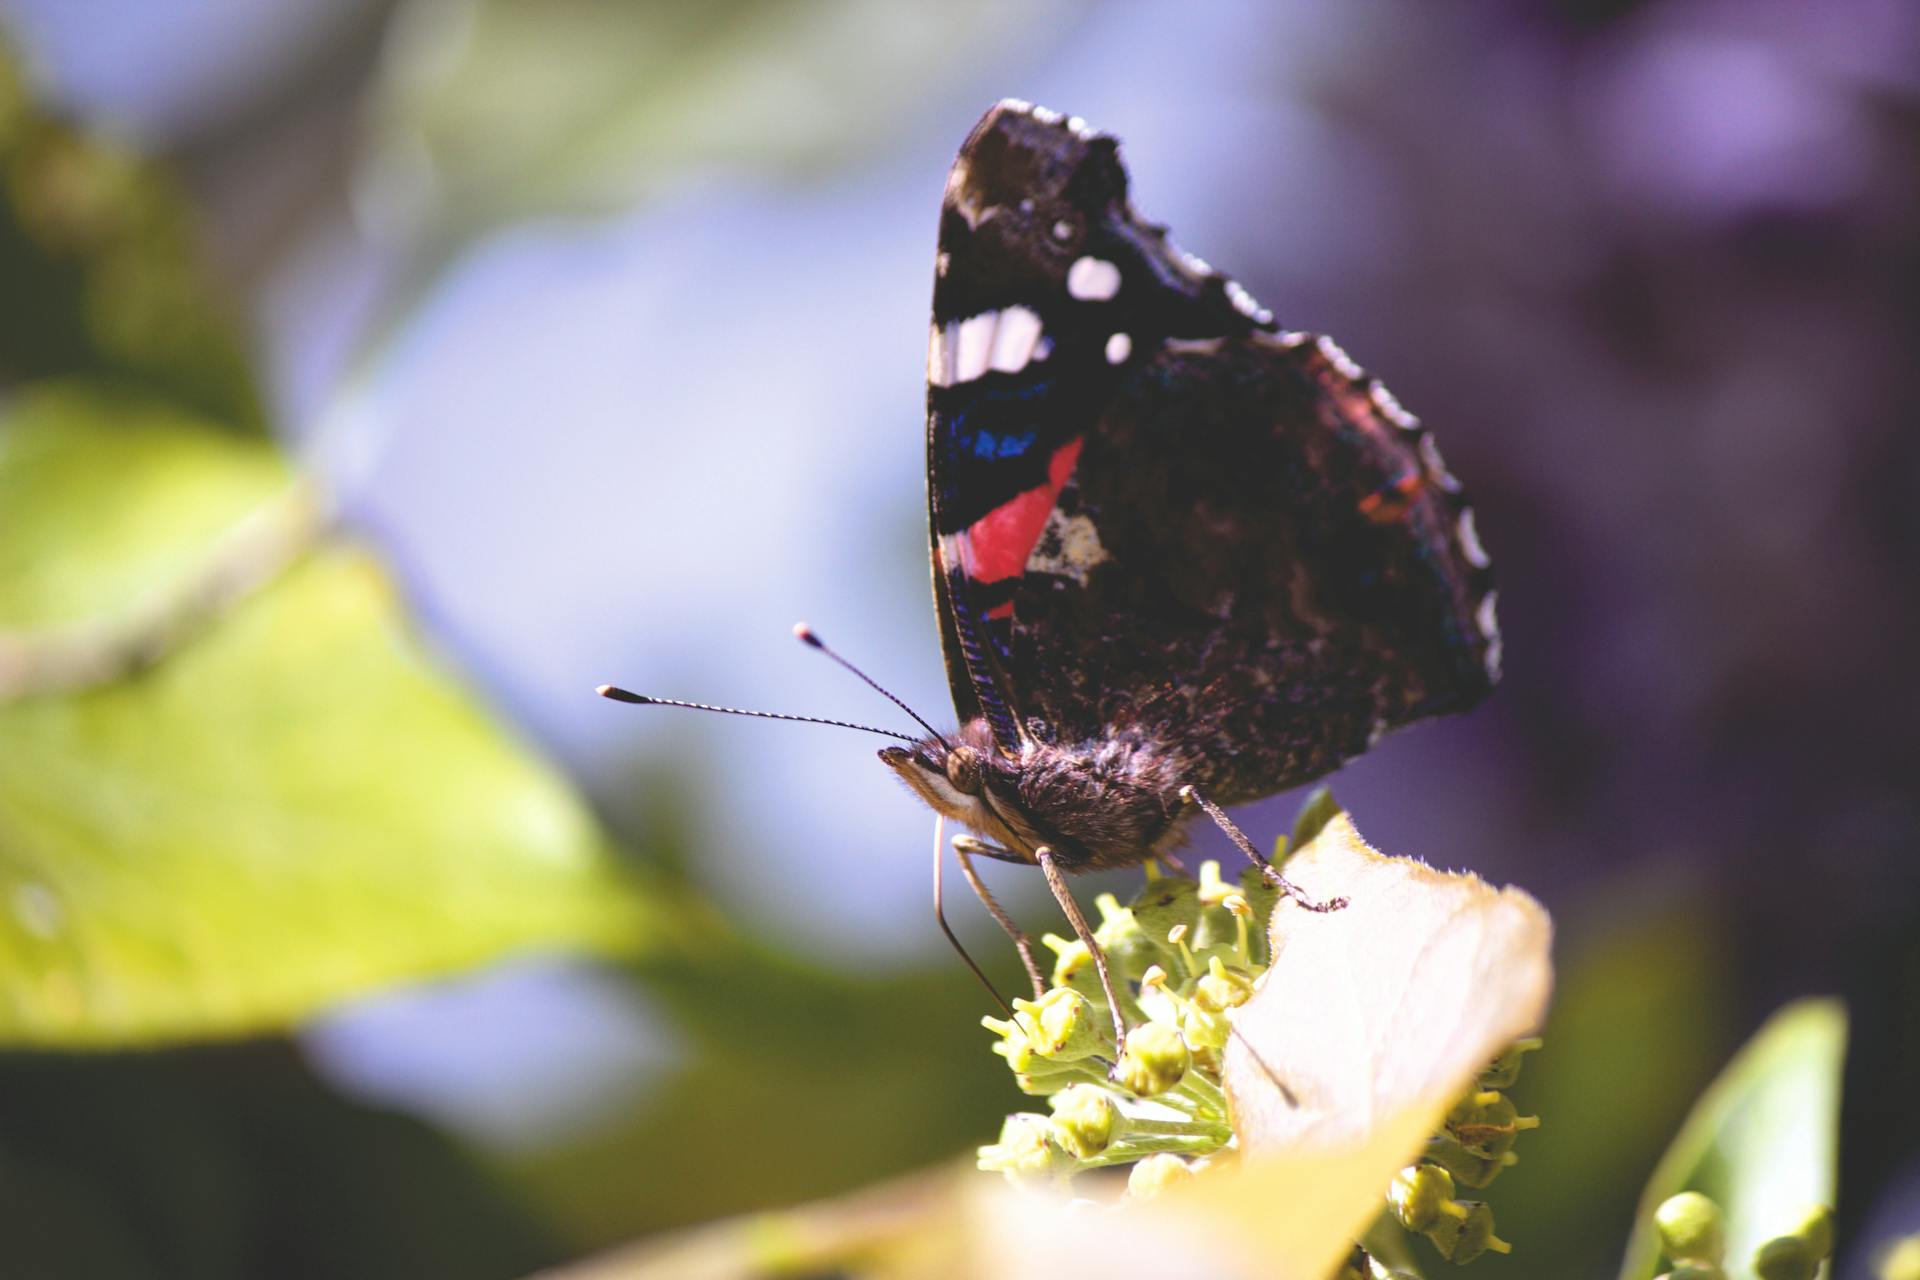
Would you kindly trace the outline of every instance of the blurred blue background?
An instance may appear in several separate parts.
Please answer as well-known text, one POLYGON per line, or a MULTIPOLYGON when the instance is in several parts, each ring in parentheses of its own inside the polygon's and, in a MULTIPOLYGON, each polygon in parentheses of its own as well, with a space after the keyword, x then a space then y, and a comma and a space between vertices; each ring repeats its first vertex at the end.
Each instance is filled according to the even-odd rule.
MULTIPOLYGON (((1483 3, 985 5, 948 15, 883 4, 546 7, 467 0, 198 0, 191 4, 0 0, 3 22, 50 101, 172 160, 203 210, 206 248, 253 318, 279 432, 394 567, 430 640, 575 778, 642 854, 668 830, 695 880, 778 947, 859 972, 945 964, 927 906, 930 819, 854 734, 606 704, 593 685, 892 724, 900 716, 786 634, 802 617, 931 720, 949 718, 925 564, 922 381, 936 209, 952 151, 989 101, 1014 94, 1078 114, 1122 139, 1138 205, 1295 327, 1331 333, 1432 426, 1471 491, 1500 578, 1508 679, 1484 709, 1393 736, 1333 781, 1372 843, 1531 888, 1561 920, 1564 967, 1662 918, 1709 942, 1682 1075, 1713 1059, 1787 994, 1842 990, 1856 1014, 1845 1211, 1913 1229, 1920 1125, 1907 1101, 1920 1041, 1920 836, 1915 764, 1920 363, 1920 10, 1896 0, 1483 3)), ((684 1046, 647 994, 601 969, 548 956, 337 1010, 303 1033, 301 1049, 335 1087, 420 1114, 507 1159, 574 1143, 641 1099, 684 1046)), ((993 876, 1025 921, 1054 921, 1037 882, 993 876)), ((1284 830, 1297 797, 1242 815, 1256 833, 1284 830)))

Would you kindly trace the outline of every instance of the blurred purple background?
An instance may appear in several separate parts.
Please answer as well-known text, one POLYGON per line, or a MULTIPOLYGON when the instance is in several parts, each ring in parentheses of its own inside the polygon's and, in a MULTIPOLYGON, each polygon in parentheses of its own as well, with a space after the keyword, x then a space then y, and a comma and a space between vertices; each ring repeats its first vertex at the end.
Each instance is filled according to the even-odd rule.
MULTIPOLYGON (((884 964, 940 946, 925 907, 930 821, 853 734, 610 706, 590 694, 603 679, 670 696, 887 722, 891 709, 786 636, 802 617, 933 720, 948 716, 924 557, 922 374, 935 212, 951 153, 985 104, 1010 93, 1076 113, 1123 138, 1139 205, 1296 327, 1331 333, 1430 424, 1470 489, 1500 577, 1508 679, 1485 709, 1393 736, 1334 783, 1379 846, 1526 885, 1548 901, 1576 948, 1595 904, 1710 902, 1734 943, 1741 1028, 1791 993, 1844 991, 1857 1029, 1846 1153, 1849 1187, 1879 1188, 1920 1150, 1910 1088, 1920 1063, 1920 756, 1914 664, 1920 649, 1920 8, 1894 0, 1050 7, 994 33, 877 126, 874 144, 798 174, 716 159, 686 165, 623 213, 518 219, 464 247, 414 306, 365 335, 396 280, 388 219, 407 184, 357 163, 365 87, 382 57, 383 4, 0 0, 0 12, 59 100, 175 155, 211 213, 218 260, 255 304, 289 438, 333 480, 349 518, 397 564, 432 635, 502 707, 579 776, 617 826, 645 827, 644 776, 679 788, 702 881, 773 933, 857 964, 884 964)), ((507 1145, 580 1123, 672 1049, 633 997, 570 965, 542 962, 340 1013, 310 1035, 335 1076, 507 1145)), ((1260 832, 1284 828, 1296 800, 1282 797, 1245 817, 1260 832)), ((995 878, 1033 919, 1047 910, 1018 873, 995 878)))

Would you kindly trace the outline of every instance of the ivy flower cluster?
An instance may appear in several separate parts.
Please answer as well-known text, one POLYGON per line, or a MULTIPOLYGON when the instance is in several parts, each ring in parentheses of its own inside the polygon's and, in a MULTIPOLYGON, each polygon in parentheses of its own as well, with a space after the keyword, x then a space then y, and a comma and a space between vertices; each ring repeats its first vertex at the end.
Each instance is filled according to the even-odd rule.
MULTIPOLYGON (((1015 1000, 1011 1017, 982 1019, 1022 1092, 1047 1099, 1049 1112, 1021 1111, 1007 1117, 997 1141, 979 1149, 979 1166, 1019 1182, 1063 1185, 1087 1170, 1130 1164, 1128 1196, 1145 1200, 1234 1155, 1236 1144, 1221 1079, 1222 1058, 1232 1031, 1228 1013, 1250 999, 1269 962, 1267 924, 1278 895, 1253 868, 1231 883, 1210 860, 1196 879, 1155 873, 1129 904, 1101 894, 1095 940, 1104 949, 1128 1027, 1124 1049, 1118 1049, 1091 955, 1082 943, 1049 934, 1043 941, 1055 954, 1051 988, 1037 1000, 1015 1000)), ((1428 1239, 1443 1257, 1458 1263, 1510 1247, 1494 1233, 1492 1213, 1484 1202, 1456 1198, 1456 1188, 1481 1189, 1516 1161, 1514 1139, 1539 1120, 1519 1113, 1504 1093, 1519 1075, 1521 1056, 1539 1044, 1523 1040, 1491 1065, 1448 1113, 1419 1160, 1400 1172, 1386 1190, 1384 1220, 1428 1239)), ((1361 1279, 1396 1275, 1360 1248, 1340 1275, 1361 1279)))

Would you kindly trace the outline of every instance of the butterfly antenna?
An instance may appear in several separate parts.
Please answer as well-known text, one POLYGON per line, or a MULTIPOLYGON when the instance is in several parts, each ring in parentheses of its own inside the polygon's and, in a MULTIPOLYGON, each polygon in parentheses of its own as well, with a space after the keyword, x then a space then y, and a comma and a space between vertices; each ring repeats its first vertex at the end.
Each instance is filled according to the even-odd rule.
POLYGON ((943 749, 951 751, 951 746, 939 732, 899 698, 868 676, 856 666, 832 649, 805 623, 795 623, 793 630, 795 637, 811 647, 821 652, 892 702, 923 728, 943 749))
POLYGON ((638 705, 665 705, 742 716, 827 725, 857 730, 889 737, 906 742, 916 741, 912 736, 872 726, 825 718, 742 709, 641 695, 613 685, 603 684, 595 689, 599 695, 614 701, 638 705))

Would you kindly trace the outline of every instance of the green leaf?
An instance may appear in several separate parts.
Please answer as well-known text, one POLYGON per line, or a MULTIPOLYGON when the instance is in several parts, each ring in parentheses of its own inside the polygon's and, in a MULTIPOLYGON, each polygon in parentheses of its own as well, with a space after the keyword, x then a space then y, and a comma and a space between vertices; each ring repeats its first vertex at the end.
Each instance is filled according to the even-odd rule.
POLYGON ((1344 809, 1334 797, 1329 787, 1323 785, 1315 788, 1302 803, 1285 847, 1289 855, 1305 848, 1331 820, 1343 813, 1344 809))
POLYGON ((1652 1216, 1662 1201, 1683 1190, 1697 1190, 1717 1201, 1726 1213, 1727 1259, 1731 1270, 1743 1271, 1760 1243, 1793 1230, 1807 1205, 1834 1203, 1840 1092, 1846 1035, 1846 1014, 1838 1000, 1803 1000, 1776 1013, 1704 1093, 1661 1160, 1642 1197, 1620 1280, 1647 1280, 1655 1274, 1661 1249, 1652 1216))
POLYGON ((290 473, 275 451, 264 443, 240 438, 199 417, 147 400, 74 383, 40 387, 19 397, 0 421, 0 632, 71 626, 136 612, 144 602, 173 595, 202 570, 216 546, 291 484, 290 473))
POLYGON ((805 169, 888 140, 943 83, 953 83, 994 45, 1018 39, 1030 49, 1063 30, 1076 5, 1026 6, 1003 0, 967 5, 900 5, 888 0, 829 0, 800 6, 772 0, 624 3, 600 0, 416 0, 399 13, 378 98, 374 155, 363 179, 377 207, 387 200, 429 224, 458 223, 467 233, 515 216, 615 209, 690 166, 805 169))
POLYGON ((301 555, 262 514, 297 489, 272 450, 170 412, 75 389, 26 396, 0 425, 0 1045, 95 1046, 173 1041, 286 1027, 322 1006, 383 984, 466 968, 524 946, 586 946, 632 955, 654 935, 655 915, 567 783, 497 728, 409 634, 387 578, 369 555, 338 545, 301 555))

